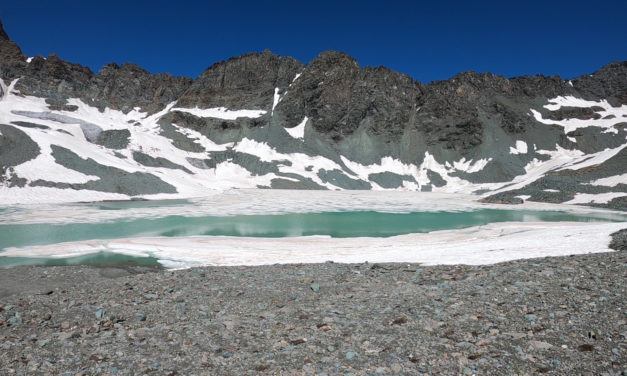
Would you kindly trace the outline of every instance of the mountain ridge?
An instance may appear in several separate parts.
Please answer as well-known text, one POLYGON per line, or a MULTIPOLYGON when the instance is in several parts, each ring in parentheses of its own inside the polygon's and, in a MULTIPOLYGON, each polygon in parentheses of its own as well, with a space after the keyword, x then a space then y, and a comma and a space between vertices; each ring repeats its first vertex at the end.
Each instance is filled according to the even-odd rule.
MULTIPOLYGON (((32 151, 18 161, 38 159, 46 149, 53 166, 80 172, 75 180, 84 182, 86 176, 100 176, 97 182, 73 187, 67 182, 36 178, 0 155, 0 182, 6 189, 44 186, 48 188, 142 196, 143 179, 163 181, 163 194, 171 194, 177 178, 189 183, 198 195, 203 189, 245 187, 353 189, 399 189, 460 191, 494 195, 494 200, 515 202, 519 196, 542 201, 576 202, 580 194, 616 196, 598 204, 622 207, 611 202, 625 192, 622 163, 614 163, 614 170, 578 175, 579 179, 552 177, 562 168, 596 158, 602 164, 615 158, 625 159, 627 104, 627 62, 611 62, 592 74, 564 80, 557 76, 523 76, 508 78, 490 73, 462 72, 449 79, 423 84, 409 76, 383 67, 361 67, 356 60, 344 52, 324 51, 306 65, 293 58, 276 55, 268 51, 246 54, 212 64, 195 79, 149 72, 132 63, 106 65, 96 74, 83 65, 67 62, 56 56, 27 58, 0 25, 0 77, 3 81, 4 108, 0 113, 4 141, 7 146, 42 136, 37 133, 65 132, 74 137, 56 141, 38 141, 40 155, 32 151), (126 171, 136 173, 137 182, 127 179, 124 187, 112 187, 99 166, 110 166, 128 164, 126 171), (619 184, 593 186, 586 182, 618 176, 619 184), (71 154, 78 144, 95 149, 79 154, 71 154), (547 188, 531 190, 532 183, 548 180, 547 188), (90 156, 95 163, 90 168, 78 160, 90 156), (172 177, 174 164, 186 175, 172 177), (249 178, 247 183, 238 180, 236 170, 249 178), (517 189, 502 191, 508 184, 517 189), (569 181, 560 188, 560 179, 569 181)), ((174 190, 181 195, 191 194, 180 187, 174 190)))

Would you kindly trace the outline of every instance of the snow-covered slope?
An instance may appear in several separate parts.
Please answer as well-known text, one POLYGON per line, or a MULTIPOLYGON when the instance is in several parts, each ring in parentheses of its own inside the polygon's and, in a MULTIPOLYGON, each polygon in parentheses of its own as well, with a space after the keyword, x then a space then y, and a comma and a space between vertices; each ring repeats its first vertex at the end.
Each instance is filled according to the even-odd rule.
POLYGON ((539 201, 604 204, 621 209, 627 197, 627 63, 612 63, 594 74, 567 81, 554 77, 504 77, 466 72, 446 81, 423 85, 404 75, 382 68, 361 68, 349 55, 327 51, 307 65, 269 53, 250 54, 217 63, 195 80, 162 75, 153 75, 132 64, 108 65, 95 76, 88 68, 66 62, 55 56, 26 58, 12 41, 0 39, 0 52, 9 58, 0 61, 0 204, 142 198, 150 199, 201 196, 210 192, 236 188, 258 188, 410 190, 478 194, 493 202, 514 202, 522 198, 539 201))

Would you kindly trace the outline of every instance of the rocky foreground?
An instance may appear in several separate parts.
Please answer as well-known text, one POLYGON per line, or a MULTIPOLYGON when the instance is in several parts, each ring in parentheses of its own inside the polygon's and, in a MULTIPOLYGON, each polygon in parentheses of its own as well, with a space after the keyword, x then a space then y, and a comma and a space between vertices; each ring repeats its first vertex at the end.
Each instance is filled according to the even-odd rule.
POLYGON ((147 375, 364 374, 437 374, 492 375, 496 374, 627 375, 627 312, 626 307, 627 253, 621 252, 517 261, 487 266, 430 266, 399 264, 348 264, 280 265, 253 267, 208 267, 174 272, 136 267, 117 268, 69 267, 24 267, 0 270, 0 373, 4 375, 115 375, 147 375))

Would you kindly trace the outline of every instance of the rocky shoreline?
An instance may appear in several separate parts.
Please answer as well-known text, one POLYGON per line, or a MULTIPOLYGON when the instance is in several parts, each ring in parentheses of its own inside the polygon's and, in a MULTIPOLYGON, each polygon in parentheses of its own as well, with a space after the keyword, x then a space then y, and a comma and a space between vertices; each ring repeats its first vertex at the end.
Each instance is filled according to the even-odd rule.
POLYGON ((522 260, 487 266, 427 266, 412 264, 320 264, 224 267, 211 267, 172 271, 137 266, 115 267, 19 267, 0 271, 0 368, 5 375, 116 375, 147 375, 368 374, 443 374, 486 375, 491 374, 626 375, 627 315, 625 305, 627 270, 627 253, 620 251, 567 257, 522 260))

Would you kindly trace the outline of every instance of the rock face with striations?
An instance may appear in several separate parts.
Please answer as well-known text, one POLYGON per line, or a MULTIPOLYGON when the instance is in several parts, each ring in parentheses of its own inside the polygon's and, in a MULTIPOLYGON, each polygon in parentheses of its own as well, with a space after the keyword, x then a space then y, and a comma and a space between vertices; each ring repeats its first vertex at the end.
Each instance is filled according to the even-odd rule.
POLYGON ((2 129, 0 144, 17 150, 0 153, 0 184, 11 188, 43 186, 55 189, 81 189, 128 197, 160 193, 184 196, 214 189, 256 187, 321 189, 399 189, 475 193, 496 202, 518 202, 525 199, 553 202, 589 203, 623 208, 627 191, 625 153, 627 130, 627 62, 610 63, 593 74, 565 80, 557 76, 532 76, 508 78, 487 73, 463 72, 447 80, 423 84, 384 67, 362 67, 346 53, 326 51, 307 64, 266 51, 248 54, 214 64, 195 79, 148 72, 134 64, 108 64, 96 74, 86 67, 64 61, 57 56, 27 58, 0 25, 0 122, 2 129), (69 177, 35 179, 24 171, 38 157, 82 174, 69 177), (105 171, 115 166, 115 176, 127 175, 117 188, 105 171), (77 152, 42 157, 55 147, 77 152), (18 144, 29 145, 20 151, 18 144), (151 190, 143 191, 149 181, 151 190))

